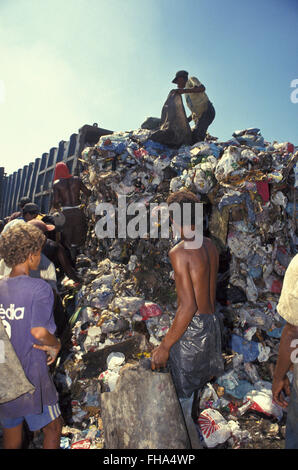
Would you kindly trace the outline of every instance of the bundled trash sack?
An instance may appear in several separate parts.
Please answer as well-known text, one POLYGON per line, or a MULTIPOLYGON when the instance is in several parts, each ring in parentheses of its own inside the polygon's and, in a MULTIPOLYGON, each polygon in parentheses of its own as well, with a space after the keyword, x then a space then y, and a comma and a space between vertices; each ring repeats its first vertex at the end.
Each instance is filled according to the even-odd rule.
POLYGON ((13 400, 27 393, 34 393, 35 387, 30 383, 25 375, 24 371, 6 332, 6 331, 4 326, 0 318, 0 404, 5 403, 13 400))
POLYGON ((171 347, 169 366, 172 371, 173 379, 178 396, 184 398, 191 396, 194 390, 199 390, 209 381, 212 376, 220 376, 223 372, 223 362, 221 354, 221 337, 219 321, 216 315, 202 314, 194 316, 183 336, 171 347))
MULTIPOLYGON (((109 202, 117 209, 119 198, 125 196, 127 204, 161 204, 171 192, 186 188, 194 192, 204 205, 206 227, 220 254, 216 314, 221 323, 223 371, 217 370, 202 391, 199 405, 201 418, 196 425, 203 445, 212 447, 243 448, 282 448, 285 414, 273 406, 269 391, 281 334, 284 324, 276 309, 286 268, 297 251, 297 203, 296 199, 298 149, 290 143, 266 142, 257 128, 236 131, 230 140, 222 141, 210 136, 194 145, 169 146, 152 139, 153 130, 141 128, 133 131, 115 133, 101 137, 96 145, 84 149, 81 156, 82 170, 81 177, 93 192, 85 207, 89 229, 84 251, 77 259, 77 269, 84 282, 75 296, 75 310, 71 318, 72 332, 71 347, 61 357, 55 371, 55 380, 60 396, 60 405, 66 424, 63 428, 62 448, 102 448, 106 445, 102 420, 101 393, 114 393, 123 369, 129 366, 137 367, 142 358, 148 358, 167 332, 174 318, 177 302, 172 269, 167 253, 177 240, 160 237, 150 238, 149 227, 143 227, 143 238, 118 237, 117 223, 114 237, 98 238, 98 222, 102 217, 98 210, 100 202, 109 202), (205 431, 217 423, 223 431, 218 438, 208 439, 205 431), (107 360, 112 353, 114 361, 107 360), (213 415, 210 410, 219 412, 213 415)), ((127 224, 132 216, 127 215, 127 224)))
POLYGON ((192 140, 192 135, 183 104, 181 95, 171 92, 170 93, 162 109, 160 129, 152 132, 151 137, 150 135, 151 140, 173 147, 179 147, 183 145, 190 145, 192 140))

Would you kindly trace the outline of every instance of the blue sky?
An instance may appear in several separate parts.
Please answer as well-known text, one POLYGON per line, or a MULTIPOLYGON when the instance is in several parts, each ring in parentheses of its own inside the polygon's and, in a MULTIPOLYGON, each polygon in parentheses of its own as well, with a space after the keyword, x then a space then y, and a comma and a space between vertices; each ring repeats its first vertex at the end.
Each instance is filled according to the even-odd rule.
POLYGON ((4 166, 8 174, 22 167, 56 146, 60 140, 66 140, 83 125, 97 123, 102 127, 116 131, 137 129, 148 116, 159 116, 168 92, 175 87, 171 82, 177 70, 184 69, 201 80, 216 110, 216 118, 208 131, 221 140, 229 139, 234 130, 258 126, 267 141, 291 141, 298 146, 298 103, 291 102, 291 82, 298 78, 298 0, 182 0, 59 0, 0 0, 0 130, 0 166, 4 166))

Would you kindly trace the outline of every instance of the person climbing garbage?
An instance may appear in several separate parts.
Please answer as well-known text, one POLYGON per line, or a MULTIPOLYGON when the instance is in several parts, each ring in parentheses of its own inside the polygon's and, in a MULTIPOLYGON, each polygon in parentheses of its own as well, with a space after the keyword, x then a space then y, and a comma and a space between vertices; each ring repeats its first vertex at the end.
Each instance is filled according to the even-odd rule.
POLYGON ((62 242, 70 252, 74 261, 77 251, 77 249, 84 244, 86 238, 87 228, 86 218, 81 206, 80 195, 81 191, 87 198, 91 195, 91 191, 85 186, 80 177, 71 175, 66 164, 62 162, 56 164, 54 177, 53 190, 53 197, 52 208, 54 209, 61 210, 65 218, 65 222, 62 233, 62 242))
POLYGON ((180 95, 185 94, 186 102, 192 114, 188 118, 188 122, 194 121, 195 125, 192 131, 192 144, 205 140, 206 135, 208 128, 214 120, 215 116, 215 110, 213 105, 210 101, 205 91, 206 89, 204 85, 195 77, 188 78, 188 72, 183 70, 177 72, 175 77, 171 82, 177 84, 177 89, 172 91, 180 95))

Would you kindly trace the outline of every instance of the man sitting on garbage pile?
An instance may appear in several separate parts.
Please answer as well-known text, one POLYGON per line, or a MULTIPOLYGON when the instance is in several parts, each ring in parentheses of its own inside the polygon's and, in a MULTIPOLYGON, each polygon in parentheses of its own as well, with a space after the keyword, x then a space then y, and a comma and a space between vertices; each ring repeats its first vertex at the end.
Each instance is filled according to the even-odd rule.
POLYGON ((73 260, 75 260, 77 249, 85 243, 87 231, 87 224, 80 200, 80 193, 82 192, 87 197, 91 196, 91 191, 87 188, 78 176, 72 176, 69 172, 67 165, 60 161, 56 166, 55 170, 53 188, 53 197, 52 208, 59 210, 61 209, 62 212, 65 217, 65 223, 62 234, 62 242, 70 251, 73 260))
POLYGON ((205 92, 205 86, 195 77, 188 78, 188 72, 183 70, 177 72, 175 77, 172 82, 176 84, 178 88, 173 92, 180 94, 185 94, 186 102, 192 113, 188 118, 189 122, 193 120, 195 125, 192 131, 192 144, 205 140, 207 129, 213 121, 215 117, 215 110, 206 93, 205 92))
POLYGON ((196 401, 198 393, 212 377, 221 375, 223 371, 223 363, 221 353, 221 334, 219 320, 215 313, 216 284, 219 260, 217 249, 210 239, 202 236, 202 246, 194 249, 192 239, 194 231, 203 233, 203 227, 199 227, 196 220, 195 210, 199 200, 194 194, 186 190, 181 190, 170 195, 167 200, 169 207, 173 202, 180 205, 180 219, 183 223, 171 216, 173 228, 181 232, 182 240, 171 249, 169 254, 174 273, 177 294, 178 308, 173 323, 159 346, 152 352, 152 370, 165 367, 169 358, 169 364, 177 394, 182 407, 191 442, 193 448, 200 447, 197 434, 192 417, 193 407, 196 401), (184 216, 187 205, 191 207, 191 216, 190 225, 186 225, 184 216))
POLYGON ((291 261, 285 273, 281 295, 277 306, 277 310, 281 317, 285 319, 287 323, 284 326, 281 337, 277 362, 274 372, 272 386, 273 400, 287 410, 287 414, 285 444, 285 449, 298 449, 298 348, 298 253, 291 261), (291 388, 287 373, 291 368, 293 364, 293 382, 291 388), (286 396, 290 396, 290 402, 286 401, 286 396))
POLYGON ((32 225, 22 223, 14 226, 7 230, 0 238, 0 256, 11 269, 10 276, 0 281, 1 312, 0 317, 27 378, 35 388, 35 392, 24 394, 14 400, 4 403, 0 405, 0 419, 4 429, 3 436, 4 449, 16 449, 22 447, 22 433, 23 421, 26 421, 31 431, 36 431, 42 429, 44 436, 43 448, 59 449, 62 424, 58 401, 58 395, 47 366, 54 362, 60 350, 60 342, 54 335, 56 327, 53 317, 53 292, 49 285, 42 279, 34 279, 28 275, 31 270, 36 270, 40 264, 41 251, 45 238, 42 232, 32 225))

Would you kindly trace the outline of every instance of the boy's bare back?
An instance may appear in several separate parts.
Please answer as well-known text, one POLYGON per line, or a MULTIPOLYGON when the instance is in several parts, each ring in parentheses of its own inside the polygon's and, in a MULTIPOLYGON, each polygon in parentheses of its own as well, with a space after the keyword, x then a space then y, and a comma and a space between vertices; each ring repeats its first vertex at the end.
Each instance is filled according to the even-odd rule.
POLYGON ((197 308, 196 314, 213 314, 215 310, 216 294, 216 285, 219 260, 217 249, 210 239, 204 237, 202 247, 198 249, 185 249, 183 240, 171 250, 170 253, 172 259, 178 259, 180 264, 185 264, 192 284, 194 297, 196 302, 197 308))

